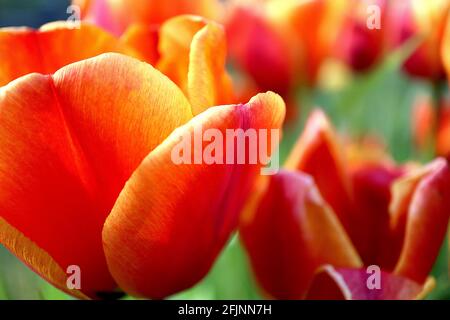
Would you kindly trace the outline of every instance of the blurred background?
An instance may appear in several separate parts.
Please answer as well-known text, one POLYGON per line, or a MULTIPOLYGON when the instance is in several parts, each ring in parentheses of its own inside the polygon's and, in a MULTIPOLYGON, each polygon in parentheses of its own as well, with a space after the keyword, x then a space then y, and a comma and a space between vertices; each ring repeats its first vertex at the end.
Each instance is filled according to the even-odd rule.
POLYGON ((13 26, 27 26, 36 28, 47 22, 57 20, 66 20, 68 16, 66 12, 67 8, 70 4, 70 0, 30 0, 26 1, 8 0, 0 0, 0 27, 13 26))
MULTIPOLYGON (((368 135, 376 135, 385 143, 395 159, 400 162, 409 160, 428 161, 433 157, 431 152, 418 151, 414 146, 411 136, 411 113, 412 107, 417 98, 422 95, 430 95, 433 89, 429 82, 410 78, 402 72, 401 66, 412 49, 406 46, 389 55, 374 68, 361 74, 349 74, 330 62, 328 68, 335 78, 326 85, 297 91, 296 101, 301 108, 299 122, 291 123, 286 129, 285 138, 282 145, 281 155, 284 159, 301 131, 307 115, 314 107, 321 106, 328 114, 337 128, 342 132, 355 137, 362 137, 368 135)), ((172 298, 193 299, 257 299, 262 297, 251 275, 246 255, 241 246, 238 237, 234 237, 208 276, 196 287, 172 298)), ((0 247, 0 299, 71 299, 42 280, 4 249, 0 247)), ((59 0, 0 0, 0 27, 11 26, 21 26, 38 27, 47 22, 67 19, 68 15, 66 11, 71 1, 59 0)), ((450 299, 450 283, 448 275, 448 249, 446 240, 432 274, 437 278, 437 289, 431 294, 430 299, 450 299)))

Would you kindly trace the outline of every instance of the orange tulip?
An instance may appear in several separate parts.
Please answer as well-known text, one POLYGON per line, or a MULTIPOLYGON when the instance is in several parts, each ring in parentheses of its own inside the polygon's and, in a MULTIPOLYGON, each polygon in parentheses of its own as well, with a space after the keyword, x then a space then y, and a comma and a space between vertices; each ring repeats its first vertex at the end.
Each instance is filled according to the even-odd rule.
POLYGON ((334 46, 340 29, 344 21, 346 11, 349 7, 349 1, 337 0, 270 0, 268 10, 270 16, 270 20, 278 27, 281 33, 287 35, 289 44, 293 51, 291 53, 295 58, 295 65, 297 73, 301 75, 303 83, 314 84, 317 79, 322 64, 325 60, 333 55, 334 46))
POLYGON ((74 0, 73 4, 80 6, 82 19, 92 22, 115 34, 120 35, 130 26, 134 24, 143 24, 147 26, 160 25, 167 20, 175 16, 185 14, 193 14, 212 19, 218 18, 219 10, 219 3, 215 0, 175 0, 171 1, 149 0, 74 0))
POLYGON ((416 0, 409 0, 407 1, 400 1, 392 3, 391 32, 393 43, 402 44, 407 40, 415 36, 421 38, 421 44, 406 61, 404 67, 409 74, 433 80, 439 80, 444 78, 445 74, 442 63, 441 56, 441 45, 445 38, 444 33, 445 26, 450 10, 450 2, 447 0, 430 0, 426 1, 416 0))
POLYGON ((241 237, 250 257, 251 263, 257 279, 266 293, 273 298, 296 299, 302 298, 319 299, 341 298, 350 299, 410 299, 422 296, 433 283, 427 279, 445 236, 450 215, 450 165, 443 159, 439 159, 424 167, 410 166, 398 167, 386 155, 380 158, 374 157, 377 153, 347 156, 336 138, 335 132, 322 112, 316 111, 309 120, 305 130, 288 160, 285 170, 257 185, 258 191, 247 205, 241 221, 241 237), (370 266, 379 266, 381 287, 369 288, 368 283, 370 266))
POLYGON ((219 24, 196 16, 186 15, 168 19, 159 30, 141 25, 131 26, 125 34, 118 38, 95 26, 83 22, 78 30, 72 24, 60 22, 48 24, 37 30, 22 28, 8 28, 0 29, 0 58, 2 65, 0 72, 0 87, 21 76, 35 72, 50 74, 71 63, 96 56, 102 53, 112 52, 123 53, 155 65, 178 85, 188 97, 197 111, 212 105, 226 104, 235 102, 231 80, 225 69, 226 49, 225 33, 219 24))
POLYGON ((38 30, 23 28, 0 28, 0 61, 2 61, 0 72, 0 87, 17 78, 30 73, 36 72, 47 74, 53 73, 64 66, 74 62, 90 58, 103 53, 112 52, 127 54, 139 58, 139 54, 134 50, 123 43, 118 39, 99 28, 95 26, 87 24, 81 24, 80 29, 71 23, 58 22, 45 25, 38 30))
MULTIPOLYGON (((206 274, 236 225, 239 210, 260 165, 177 165, 171 161, 171 152, 181 137, 197 128, 214 128, 223 132, 227 129, 269 129, 281 127, 284 115, 284 104, 280 97, 272 93, 257 95, 248 104, 200 109, 194 106, 174 83, 150 65, 120 54, 107 54, 66 66, 52 75, 30 74, 14 81, 0 89, 0 213, 0 242, 45 279, 57 287, 77 297, 101 298, 120 289, 135 296, 162 298, 192 286, 206 274), (70 291, 66 286, 66 269, 74 264, 81 268, 82 289, 70 291)), ((190 91, 201 92, 209 86, 194 80, 190 91)), ((209 79, 208 70, 196 70, 204 73, 203 79, 209 79)))

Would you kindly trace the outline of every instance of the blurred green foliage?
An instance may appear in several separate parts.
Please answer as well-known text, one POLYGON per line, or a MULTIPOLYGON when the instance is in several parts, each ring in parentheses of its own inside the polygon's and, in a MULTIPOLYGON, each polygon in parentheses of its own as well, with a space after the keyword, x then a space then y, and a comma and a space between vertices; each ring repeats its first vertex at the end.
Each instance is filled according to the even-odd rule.
POLYGON ((67 19, 68 15, 66 12, 67 8, 70 4, 71 0, 0 0, 0 27, 15 26, 25 26, 37 28, 46 23, 51 21, 67 19))
MULTIPOLYGON (((423 93, 432 94, 430 84, 409 78, 401 72, 401 64, 411 48, 407 47, 400 51, 393 53, 380 65, 369 73, 355 76, 348 85, 339 90, 326 91, 320 89, 300 90, 298 97, 301 115, 299 123, 292 124, 286 128, 281 150, 281 158, 285 159, 301 130, 308 113, 316 106, 322 106, 339 130, 356 137, 371 134, 379 136, 384 140, 393 156, 399 162, 412 160, 427 161, 431 158, 431 154, 422 154, 415 150, 412 144, 410 122, 411 107, 416 96, 423 93)), ((172 297, 172 299, 258 299, 262 296, 252 276, 246 254, 239 242, 238 236, 235 236, 224 251, 207 277, 192 289, 172 297)), ((32 272, 3 248, 0 247, 0 299, 72 299, 54 288, 32 272)), ((0 26, 13 25, 24 25, 36 27, 48 21, 66 18, 66 8, 69 1, 42 0, 26 1, 0 0, 0 26)), ((446 241, 432 273, 437 281, 437 289, 428 297, 432 299, 450 299, 450 283, 448 271, 448 246, 446 241)))

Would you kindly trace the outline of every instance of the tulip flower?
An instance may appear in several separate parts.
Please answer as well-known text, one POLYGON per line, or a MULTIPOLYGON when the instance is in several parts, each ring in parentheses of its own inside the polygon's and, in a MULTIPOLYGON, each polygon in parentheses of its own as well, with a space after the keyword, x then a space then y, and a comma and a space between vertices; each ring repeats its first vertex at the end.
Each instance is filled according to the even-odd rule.
POLYGON ((441 47, 444 40, 444 31, 446 23, 450 10, 450 2, 446 0, 430 0, 428 1, 414 0, 393 2, 391 10, 392 14, 390 18, 392 22, 390 26, 393 43, 402 44, 413 36, 419 37, 421 41, 420 45, 407 60, 404 65, 404 69, 411 75, 421 77, 435 81, 442 80, 445 76, 441 58, 441 47))
POLYGON ((312 84, 316 82, 320 69, 324 61, 333 55, 334 46, 345 17, 345 12, 348 8, 348 1, 334 0, 314 0, 310 1, 298 0, 270 0, 268 6, 268 10, 270 19, 278 28, 282 34, 288 35, 289 44, 294 51, 292 53, 296 59, 295 66, 298 73, 303 74, 304 79, 300 79, 303 83, 312 84))
POLYGON ((324 60, 332 55, 332 47, 336 39, 338 27, 343 19, 343 10, 346 1, 315 0, 311 1, 295 0, 261 0, 248 0, 246 1, 231 1, 227 7, 226 27, 229 46, 230 60, 235 68, 249 77, 243 77, 245 90, 242 94, 247 96, 258 90, 272 90, 282 95, 289 105, 295 103, 295 89, 300 85, 314 85, 321 65, 324 60))
POLYGON ((450 213, 450 166, 446 160, 438 159, 423 167, 415 165, 398 166, 387 157, 377 158, 374 153, 348 156, 337 140, 336 134, 323 113, 316 110, 309 120, 303 133, 286 164, 286 168, 277 175, 265 179, 256 185, 256 191, 244 210, 241 225, 241 235, 257 279, 266 294, 272 298, 295 299, 409 299, 422 297, 434 284, 428 276, 445 237, 450 213), (377 280, 372 283, 370 277, 378 269, 377 280))
POLYGON ((71 24, 62 22, 48 24, 37 30, 22 28, 8 28, 0 29, 0 58, 2 65, 0 72, 0 87, 21 76, 35 72, 46 74, 50 74, 71 63, 96 56, 102 53, 112 52, 123 53, 155 65, 181 87, 195 108, 199 110, 208 106, 235 102, 231 80, 225 69, 226 51, 226 38, 222 27, 218 24, 200 17, 185 15, 168 20, 157 30, 140 25, 132 25, 122 37, 118 38, 93 25, 82 23, 78 29, 71 24), (191 89, 199 86, 205 86, 203 92, 191 89), (214 86, 207 88, 211 82, 214 86))
POLYGON ((45 25, 38 30, 26 28, 0 28, 0 61, 2 61, 0 72, 0 87, 24 75, 35 72, 46 74, 54 73, 59 69, 68 64, 96 56, 103 53, 110 52, 121 53, 140 58, 137 52, 123 43, 118 39, 99 28, 95 26, 87 24, 81 24, 79 28, 70 23, 60 22, 56 22, 45 25))
MULTIPOLYGON (((50 75, 30 74, 13 81, 0 89, 0 243, 50 283, 76 297, 96 299, 109 296, 120 290, 139 297, 163 298, 192 286, 205 275, 237 224, 238 214, 253 179, 259 172, 260 164, 219 164, 179 165, 171 161, 171 153, 181 138, 199 128, 213 128, 222 132, 228 129, 276 129, 281 126, 284 115, 284 104, 280 97, 272 93, 258 95, 247 104, 200 108, 192 105, 179 87, 152 66, 127 56, 110 53, 69 65, 50 75), (81 269, 81 288, 71 290, 66 286, 67 272, 72 265, 81 269)), ((192 82, 199 85, 189 89, 205 95, 214 90, 214 83, 192 82)), ((206 74, 202 79, 208 80, 208 70, 201 69, 206 74)))
POLYGON ((226 25, 227 33, 227 38, 229 45, 230 59, 238 66, 248 74, 255 85, 253 87, 264 90, 273 90, 282 95, 287 95, 292 89, 294 78, 292 66, 293 62, 289 55, 289 46, 287 40, 273 26, 265 15, 266 13, 259 7, 243 3, 235 5, 231 8, 232 11, 226 25))
POLYGON ((178 0, 170 1, 148 0, 74 0, 72 4, 80 6, 81 12, 81 19, 94 23, 115 34, 119 35, 126 31, 132 24, 143 24, 147 26, 157 26, 161 24, 172 17, 184 14, 193 14, 202 16, 207 18, 214 19, 219 15, 219 3, 215 0, 178 0))
POLYGON ((376 64, 382 57, 385 49, 387 28, 386 29, 387 5, 387 0, 377 0, 375 1, 355 1, 351 2, 351 6, 348 11, 345 21, 337 41, 336 46, 337 56, 341 58, 355 71, 366 71, 376 64), (371 12, 371 6, 375 6, 380 10, 377 12, 371 12), (377 21, 380 26, 375 26, 377 21), (379 12, 379 16, 375 15, 379 12))

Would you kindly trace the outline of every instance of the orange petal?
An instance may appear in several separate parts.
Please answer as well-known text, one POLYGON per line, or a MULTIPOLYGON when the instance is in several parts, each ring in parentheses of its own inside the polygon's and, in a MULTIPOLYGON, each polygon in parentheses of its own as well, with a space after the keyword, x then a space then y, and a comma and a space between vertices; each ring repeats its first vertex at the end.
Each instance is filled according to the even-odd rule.
POLYGON ((241 227, 241 236, 250 258, 253 269, 259 282, 266 293, 275 298, 282 299, 298 299, 304 296, 313 278, 315 270, 321 265, 330 263, 342 267, 360 267, 362 264, 342 226, 334 214, 321 197, 311 177, 297 172, 282 171, 270 179, 266 189, 258 196, 259 200, 251 217, 246 216, 241 227))
POLYGON ((128 28, 124 34, 120 38, 123 43, 127 46, 134 49, 139 55, 139 57, 148 63, 149 63, 155 66, 159 58, 158 45, 159 36, 158 33, 158 29, 153 26, 148 26, 140 24, 134 24, 128 28))
POLYGON ((449 81, 450 81, 450 15, 449 13, 444 31, 444 33, 442 43, 441 55, 442 57, 445 70, 446 70, 449 81))
POLYGON ((286 166, 287 168, 304 172, 312 176, 325 200, 331 206, 343 225, 348 230, 349 219, 352 209, 352 200, 350 188, 350 177, 344 164, 342 152, 335 133, 324 113, 317 109, 310 117, 308 121, 304 132, 298 141, 287 161, 286 166))
POLYGON ((308 300, 410 300, 423 298, 434 286, 434 282, 431 278, 424 286, 409 279, 385 272, 380 271, 380 288, 369 289, 368 283, 371 284, 371 279, 368 278, 373 274, 363 269, 353 269, 335 268, 331 266, 324 266, 315 277, 307 296, 308 300))
POLYGON ((332 54, 334 45, 337 40, 338 33, 341 28, 346 11, 350 1, 346 0, 310 0, 306 1, 292 0, 270 0, 268 10, 270 14, 270 19, 280 32, 288 36, 291 49, 294 51, 297 63, 296 70, 302 81, 313 85, 317 78, 320 67, 323 61, 332 54))
POLYGON ((226 57, 226 41, 224 32, 222 27, 214 22, 195 16, 180 16, 167 21, 161 28, 159 50, 161 54, 161 59, 158 65, 158 69, 168 76, 183 89, 190 101, 195 115, 214 105, 228 104, 232 102, 232 86, 230 78, 225 69, 226 57))
POLYGON ((172 157, 173 149, 180 144, 180 137, 186 137, 190 144, 186 149, 192 152, 190 159, 194 156, 194 150, 202 152, 205 147, 205 143, 195 146, 196 133, 215 128, 224 136, 226 129, 263 129, 280 128, 284 117, 284 104, 279 96, 268 93, 253 98, 248 105, 215 107, 206 111, 178 130, 146 158, 133 175, 122 192, 105 224, 103 235, 104 246, 109 267, 114 277, 125 291, 133 295, 154 298, 163 298, 194 285, 206 274, 237 224, 238 214, 247 195, 253 180, 259 172, 259 165, 209 164, 175 164, 172 157))
POLYGON ((9 232, 7 238, 2 234, 1 243, 25 262, 31 264, 34 270, 61 288, 61 281, 48 272, 40 257, 45 256, 52 259, 64 273, 69 265, 81 266, 82 293, 94 298, 115 289, 116 285, 108 270, 101 240, 103 224, 125 183, 147 154, 163 141, 173 130, 191 118, 190 106, 180 90, 164 76, 150 66, 128 57, 116 54, 108 54, 67 66, 51 76, 32 74, 19 79, 0 89, 0 207, 1 219, 18 232, 9 232))
MULTIPOLYGON (((410 198, 406 219, 406 223, 404 231, 404 242, 398 263, 395 269, 395 273, 409 278, 421 283, 426 279, 433 266, 445 237, 450 216, 450 167, 446 160, 439 158, 413 177, 409 185, 415 185, 413 193, 407 191, 405 198, 410 198)), ((400 191, 396 196, 401 196, 400 191)))
POLYGON ((0 87, 15 79, 27 74, 35 72, 46 74, 50 74, 71 63, 90 58, 103 53, 112 52, 117 52, 132 55, 136 55, 132 50, 119 43, 116 38, 95 26, 87 24, 81 24, 79 29, 73 24, 61 22, 55 22, 44 26, 37 30, 22 28, 8 28, 0 29, 0 61, 2 61, 2 67, 0 70, 0 87))
MULTIPOLYGON (((214 0, 173 0, 169 1, 151 0, 90 0, 82 6, 82 17, 116 34, 120 34, 126 30, 130 25, 137 23, 149 26, 161 24, 172 17, 184 14, 194 14, 203 16, 207 18, 214 19, 218 18, 220 5, 218 1, 214 0)), ((74 1, 76 3, 81 1, 74 1)))

